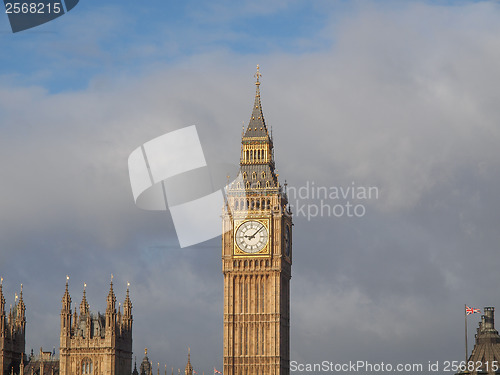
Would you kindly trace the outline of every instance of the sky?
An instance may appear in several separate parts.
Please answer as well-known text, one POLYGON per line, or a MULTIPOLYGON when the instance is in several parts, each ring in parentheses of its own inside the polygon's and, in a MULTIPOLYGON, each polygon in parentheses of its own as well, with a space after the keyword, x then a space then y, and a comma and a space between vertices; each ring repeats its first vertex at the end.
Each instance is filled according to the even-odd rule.
MULTIPOLYGON (((22 283, 27 312, 27 350, 58 348, 61 304, 67 274, 73 306, 79 306, 85 282, 91 310, 104 312, 111 273, 118 301, 123 301, 128 281, 134 309, 133 351, 140 363, 145 346, 153 363, 184 369, 189 346, 194 369, 199 373, 222 367, 222 323, 223 283, 220 237, 181 249, 170 213, 141 210, 134 204, 126 161, 131 152, 146 142, 174 130, 196 124, 207 163, 239 163, 242 124, 249 121, 255 93, 254 74, 260 64, 262 105, 267 125, 272 128, 279 179, 288 183, 294 219, 291 294, 291 360, 299 363, 365 361, 376 363, 423 363, 464 359, 464 304, 479 308, 499 305, 500 223, 500 150, 500 89, 500 4, 492 1, 222 1, 202 2, 109 0, 105 2, 83 0, 67 14, 36 28, 12 34, 6 14, 0 15, 0 173, 0 270, 8 307, 22 283), (333 191, 375 188, 372 197, 312 196, 315 187, 333 191), (335 215, 327 210, 348 205, 360 205, 358 215, 335 215)), ((480 316, 469 316, 469 351, 480 316)))

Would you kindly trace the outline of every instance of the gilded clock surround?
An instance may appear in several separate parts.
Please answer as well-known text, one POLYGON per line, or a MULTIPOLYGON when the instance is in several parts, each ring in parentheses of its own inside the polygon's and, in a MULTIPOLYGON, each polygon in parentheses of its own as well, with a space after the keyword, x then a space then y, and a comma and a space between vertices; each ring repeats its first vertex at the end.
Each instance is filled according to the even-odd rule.
POLYGON ((234 235, 234 255, 240 257, 270 256, 270 245, 271 239, 269 233, 269 220, 265 219, 247 219, 249 220, 235 221, 235 233, 237 233, 240 227, 250 222, 257 222, 263 225, 267 229, 268 235, 267 241, 263 249, 259 250, 258 252, 252 253, 247 252, 240 248, 237 242, 237 237, 238 236, 234 235))

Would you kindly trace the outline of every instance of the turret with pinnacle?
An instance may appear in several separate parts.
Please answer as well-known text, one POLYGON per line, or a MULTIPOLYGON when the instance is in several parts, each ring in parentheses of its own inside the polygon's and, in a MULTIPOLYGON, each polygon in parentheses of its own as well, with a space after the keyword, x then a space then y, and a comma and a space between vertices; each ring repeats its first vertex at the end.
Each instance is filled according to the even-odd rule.
POLYGON ((14 306, 10 305, 10 309, 8 315, 6 315, 5 308, 5 300, 3 288, 3 278, 0 276, 0 374, 4 374, 8 370, 14 371, 18 374, 20 364, 23 358, 23 354, 25 350, 26 307, 23 298, 23 286, 21 285, 19 296, 15 292, 15 302, 14 306))
POLYGON ((61 319, 60 375, 77 374, 77 363, 71 358, 80 357, 79 361, 84 360, 94 364, 94 372, 114 374, 130 374, 132 370, 132 303, 130 299, 129 284, 127 286, 127 292, 125 300, 123 314, 116 311, 116 298, 113 287, 113 279, 111 279, 109 291, 107 297, 105 314, 91 312, 86 293, 86 284, 84 284, 82 300, 79 307, 79 316, 76 307, 72 316, 71 299, 68 289, 68 277, 66 287, 62 300, 61 319), (99 353, 98 349, 106 349, 105 354, 99 353))
POLYGON ((113 275, 111 275, 110 287, 107 298, 107 304, 105 316, 106 316, 106 335, 115 335, 116 327, 116 314, 117 316, 116 307, 116 297, 114 293, 113 286, 113 275))

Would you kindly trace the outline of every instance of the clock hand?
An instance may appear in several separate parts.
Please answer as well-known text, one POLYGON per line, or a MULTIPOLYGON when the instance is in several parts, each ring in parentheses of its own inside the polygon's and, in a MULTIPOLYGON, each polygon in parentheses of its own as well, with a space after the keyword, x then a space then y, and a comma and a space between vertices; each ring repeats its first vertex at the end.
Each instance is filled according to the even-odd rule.
POLYGON ((258 233, 263 229, 265 228, 263 224, 263 226, 251 236, 250 235, 249 239, 253 239, 257 233, 258 233))

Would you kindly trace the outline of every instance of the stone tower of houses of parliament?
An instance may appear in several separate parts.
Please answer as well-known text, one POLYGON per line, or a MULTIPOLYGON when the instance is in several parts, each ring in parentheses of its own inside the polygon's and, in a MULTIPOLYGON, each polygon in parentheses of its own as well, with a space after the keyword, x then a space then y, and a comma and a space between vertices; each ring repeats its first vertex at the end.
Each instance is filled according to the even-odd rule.
POLYGON ((68 288, 68 281, 66 286, 62 301, 60 329, 60 355, 58 361, 52 353, 40 351, 38 356, 31 355, 27 357, 25 347, 26 320, 25 316, 26 308, 23 300, 22 289, 14 307, 10 309, 9 314, 5 314, 5 299, 3 293, 3 285, 0 283, 0 374, 32 375, 69 375, 102 374, 114 375, 131 374, 132 364, 132 303, 127 290, 122 313, 120 308, 116 309, 116 298, 111 281, 107 301, 106 310, 104 314, 90 312, 90 307, 87 301, 85 287, 78 313, 76 307, 72 311, 71 300, 68 288))
POLYGON ((290 285, 292 258, 292 216, 285 188, 280 185, 275 165, 273 139, 264 119, 260 93, 260 73, 257 65, 256 82, 256 92, 250 120, 242 136, 240 162, 240 179, 230 185, 227 192, 227 205, 223 211, 222 264, 224 279, 224 345, 223 349, 224 361, 224 375, 289 375, 290 349, 290 285))
POLYGON ((3 278, 0 281, 0 374, 10 374, 12 368, 18 368, 23 361, 25 346, 25 339, 26 319, 25 315, 26 309, 23 299, 22 286, 21 287, 20 295, 18 301, 16 293, 16 303, 13 310, 11 305, 8 315, 6 315, 5 306, 5 299, 3 293, 3 278))
POLYGON ((482 315, 475 336, 475 345, 468 359, 467 363, 468 369, 459 373, 465 375, 494 375, 500 373, 500 336, 494 325, 494 319, 495 307, 484 307, 484 315, 482 315))
POLYGON ((84 287, 82 300, 79 307, 79 315, 76 308, 72 314, 71 299, 68 289, 68 282, 62 301, 61 317, 60 354, 60 375, 81 374, 125 374, 130 373, 132 365, 132 305, 129 295, 129 288, 127 287, 126 297, 123 306, 123 314, 119 306, 117 312, 116 299, 113 288, 113 284, 111 281, 107 299, 105 314, 91 314, 84 287))
MULTIPOLYGON (((0 375, 153 375, 153 367, 147 356, 147 350, 138 372, 136 364, 132 371, 132 327, 133 323, 132 306, 128 286, 123 306, 123 313, 120 306, 116 306, 117 301, 113 288, 113 282, 110 283, 105 313, 92 313, 86 297, 86 291, 84 285, 83 297, 78 310, 76 306, 72 310, 72 303, 67 281, 62 301, 60 317, 60 351, 59 358, 55 358, 55 353, 42 351, 36 356, 32 353, 28 356, 25 349, 26 317, 26 308, 23 298, 22 285, 19 298, 16 293, 15 305, 6 313, 3 289, 3 278, 0 282, 0 375)), ((188 361, 185 371, 185 375, 193 375, 193 369, 190 362, 190 353, 188 353, 188 361)))

